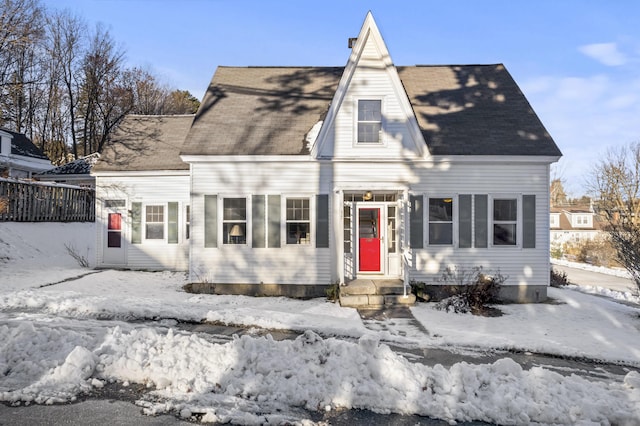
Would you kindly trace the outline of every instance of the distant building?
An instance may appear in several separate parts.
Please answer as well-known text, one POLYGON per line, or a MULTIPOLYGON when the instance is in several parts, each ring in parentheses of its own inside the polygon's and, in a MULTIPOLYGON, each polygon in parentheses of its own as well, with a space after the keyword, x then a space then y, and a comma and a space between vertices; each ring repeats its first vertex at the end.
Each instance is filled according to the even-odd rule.
POLYGON ((0 176, 4 177, 23 178, 31 178, 33 174, 42 172, 54 168, 48 157, 38 148, 33 143, 26 135, 0 128, 0 176))
POLYGON ((565 243, 576 244, 594 239, 602 234, 602 226, 599 218, 591 206, 568 206, 556 207, 552 206, 550 213, 550 244, 551 248, 561 248, 565 243))

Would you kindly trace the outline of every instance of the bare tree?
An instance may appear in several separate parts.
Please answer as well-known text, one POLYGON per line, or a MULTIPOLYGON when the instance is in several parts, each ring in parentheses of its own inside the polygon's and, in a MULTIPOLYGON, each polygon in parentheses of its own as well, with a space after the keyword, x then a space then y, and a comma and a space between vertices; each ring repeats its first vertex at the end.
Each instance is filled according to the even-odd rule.
POLYGON ((37 0, 0 0, 0 124, 17 131, 30 131, 29 124, 33 123, 33 110, 37 94, 35 90, 40 74, 38 67, 40 56, 38 49, 43 36, 43 12, 37 0))
POLYGON ((589 177, 589 186, 595 199, 598 211, 605 219, 607 223, 606 229, 617 254, 618 261, 630 272, 639 292, 640 290, 640 142, 609 150, 606 156, 596 164, 589 177))
POLYGON ((130 82, 133 91, 134 101, 134 106, 132 112, 136 114, 149 115, 157 115, 164 114, 166 100, 169 94, 169 90, 158 82, 158 79, 148 70, 136 67, 126 71, 124 76, 126 80, 130 82))
POLYGON ((97 26, 83 60, 83 66, 84 78, 82 90, 82 156, 94 152, 100 152, 110 133, 123 117, 133 109, 133 96, 131 87, 123 77, 123 70, 122 65, 125 52, 118 50, 109 32, 101 26, 97 26))

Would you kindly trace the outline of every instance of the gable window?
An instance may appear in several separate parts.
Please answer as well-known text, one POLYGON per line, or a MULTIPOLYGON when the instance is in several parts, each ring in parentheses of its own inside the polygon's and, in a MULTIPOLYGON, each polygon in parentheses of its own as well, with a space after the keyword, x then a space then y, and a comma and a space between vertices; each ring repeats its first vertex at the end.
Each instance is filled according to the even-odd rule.
POLYGON ((246 208, 246 198, 223 198, 223 244, 246 244, 247 219, 246 208))
POLYGON ((515 246, 517 242, 517 199, 513 198, 508 199, 493 199, 493 245, 500 246, 515 246))
POLYGON ((164 205, 147 205, 145 211, 145 239, 164 239, 164 205))
POLYGON ((449 197, 447 198, 429 198, 429 204, 428 208, 429 214, 429 245, 449 245, 453 244, 453 198, 449 197))
POLYGON ((310 244, 310 206, 308 198, 287 198, 286 203, 286 226, 287 244, 310 244))
POLYGON ((359 143, 379 143, 382 125, 381 100, 358 100, 357 141, 359 143))

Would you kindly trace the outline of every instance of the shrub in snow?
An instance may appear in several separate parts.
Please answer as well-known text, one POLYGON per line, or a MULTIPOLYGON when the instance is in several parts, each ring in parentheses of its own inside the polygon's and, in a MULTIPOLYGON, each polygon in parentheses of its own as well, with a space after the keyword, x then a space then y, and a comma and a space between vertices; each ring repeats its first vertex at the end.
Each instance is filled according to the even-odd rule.
POLYGON ((498 272, 491 274, 485 274, 481 266, 475 267, 470 269, 460 268, 456 267, 447 267, 442 277, 442 281, 446 284, 443 289, 444 293, 451 295, 435 305, 436 309, 448 311, 451 309, 457 313, 464 313, 485 314, 488 310, 488 305, 499 301, 498 297, 501 285, 506 281, 506 277, 498 272))
POLYGON ((556 269, 551 268, 550 273, 550 285, 554 287, 560 287, 569 285, 569 281, 566 273, 564 272, 558 272, 554 270, 556 269))

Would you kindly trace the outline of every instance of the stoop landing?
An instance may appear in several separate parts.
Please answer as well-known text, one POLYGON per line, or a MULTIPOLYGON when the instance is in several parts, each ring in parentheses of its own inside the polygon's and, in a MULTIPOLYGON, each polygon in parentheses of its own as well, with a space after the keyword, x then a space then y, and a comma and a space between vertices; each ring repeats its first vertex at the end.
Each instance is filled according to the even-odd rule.
POLYGON ((360 278, 351 281, 345 285, 340 287, 340 300, 341 306, 361 308, 379 308, 384 306, 413 305, 415 302, 415 295, 411 294, 404 296, 404 288, 402 280, 396 279, 364 279, 360 278))

